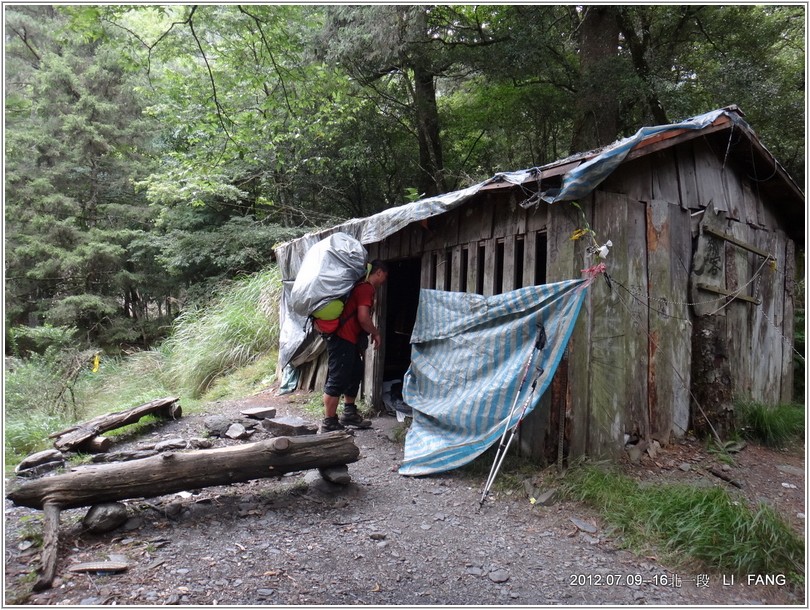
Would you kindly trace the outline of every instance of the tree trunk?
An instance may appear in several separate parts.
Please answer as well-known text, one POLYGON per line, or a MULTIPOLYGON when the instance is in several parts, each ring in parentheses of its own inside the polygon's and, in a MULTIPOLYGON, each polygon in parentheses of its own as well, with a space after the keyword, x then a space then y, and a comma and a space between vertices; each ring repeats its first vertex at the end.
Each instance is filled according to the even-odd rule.
POLYGON ((648 12, 646 7, 637 7, 640 18, 641 38, 636 32, 631 10, 627 7, 619 7, 617 14, 618 22, 620 30, 630 51, 634 69, 644 85, 644 94, 649 111, 658 125, 668 124, 670 122, 658 96, 651 70, 646 56, 655 42, 650 34, 653 16, 652 12, 648 12))
POLYGON ((612 66, 618 53, 619 29, 616 13, 616 7, 610 6, 591 5, 586 6, 580 29, 580 81, 577 93, 576 111, 571 148, 571 152, 582 152, 614 142, 618 133, 619 105, 616 89, 617 83, 611 81, 610 75, 612 66))
MULTIPOLYGON (((412 45, 410 66, 414 74, 414 109, 419 148, 420 177, 419 186, 420 193, 428 197, 446 192, 444 173, 442 147, 440 137, 440 127, 435 86, 435 72, 431 67, 431 57, 424 52, 417 50, 416 45, 412 45)), ((416 21, 415 29, 426 47, 430 38, 428 30, 426 9, 418 9, 414 12, 416 21)))
POLYGON ((193 489, 279 476, 287 472, 344 465, 357 461, 360 452, 351 436, 343 430, 323 434, 293 438, 279 437, 268 440, 222 448, 179 453, 167 453, 126 463, 84 466, 67 473, 27 482, 9 493, 7 497, 16 505, 41 509, 47 504, 63 509, 88 506, 131 498, 152 497, 193 489))
POLYGON ((431 71, 419 66, 414 66, 415 117, 417 128, 419 148, 420 176, 419 191, 428 197, 444 193, 446 189, 444 174, 442 149, 439 132, 439 123, 434 80, 434 75, 431 71))
POLYGON ((692 340, 692 375, 691 427, 697 436, 702 437, 712 436, 718 443, 726 440, 734 428, 733 392, 724 316, 697 316, 694 322, 692 340))

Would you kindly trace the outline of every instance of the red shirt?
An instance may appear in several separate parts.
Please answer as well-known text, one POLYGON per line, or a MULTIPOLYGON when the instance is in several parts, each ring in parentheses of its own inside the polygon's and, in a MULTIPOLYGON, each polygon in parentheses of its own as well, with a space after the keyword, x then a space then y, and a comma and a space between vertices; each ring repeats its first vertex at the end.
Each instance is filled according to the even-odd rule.
POLYGON ((336 335, 352 343, 356 344, 359 336, 363 331, 357 316, 357 307, 362 306, 373 308, 375 292, 374 286, 366 281, 363 281, 355 286, 350 296, 345 305, 343 313, 341 317, 345 320, 338 330, 336 335))

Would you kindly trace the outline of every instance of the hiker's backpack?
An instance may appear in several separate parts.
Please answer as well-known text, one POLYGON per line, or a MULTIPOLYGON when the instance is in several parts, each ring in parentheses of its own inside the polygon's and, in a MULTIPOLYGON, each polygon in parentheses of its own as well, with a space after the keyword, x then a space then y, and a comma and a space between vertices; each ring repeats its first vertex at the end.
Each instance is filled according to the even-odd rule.
POLYGON ((337 232, 318 242, 309 249, 303 259, 291 291, 292 309, 300 316, 313 320, 317 330, 323 334, 334 333, 341 324, 340 318, 345 304, 356 282, 366 274, 367 251, 359 241, 345 233, 337 232))

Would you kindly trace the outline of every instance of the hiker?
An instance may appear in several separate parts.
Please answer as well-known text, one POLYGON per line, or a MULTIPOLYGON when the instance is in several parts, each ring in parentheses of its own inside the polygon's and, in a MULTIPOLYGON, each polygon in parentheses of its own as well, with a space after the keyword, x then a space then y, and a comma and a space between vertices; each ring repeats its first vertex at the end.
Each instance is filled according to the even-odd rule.
POLYGON ((323 401, 325 414, 320 431, 325 432, 344 429, 347 425, 358 428, 369 428, 372 422, 359 414, 355 403, 364 371, 364 362, 363 358, 370 336, 374 349, 378 349, 381 341, 380 333, 371 318, 376 289, 385 283, 388 276, 388 267, 383 261, 374 260, 365 279, 355 285, 345 305, 340 326, 335 332, 325 336, 328 354, 328 371, 324 389, 323 401), (337 411, 341 394, 344 396, 343 412, 338 420, 337 411))

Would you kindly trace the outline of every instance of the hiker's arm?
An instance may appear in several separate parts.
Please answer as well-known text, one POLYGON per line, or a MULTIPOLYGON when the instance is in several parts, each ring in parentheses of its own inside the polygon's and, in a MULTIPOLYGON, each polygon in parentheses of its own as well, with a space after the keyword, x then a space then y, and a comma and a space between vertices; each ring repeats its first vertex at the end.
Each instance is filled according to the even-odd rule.
POLYGON ((371 309, 367 306, 359 305, 357 311, 357 319, 362 329, 370 335, 372 343, 375 349, 379 348, 381 341, 380 333, 374 324, 371 318, 371 309))

